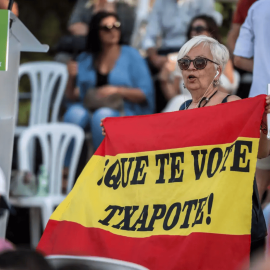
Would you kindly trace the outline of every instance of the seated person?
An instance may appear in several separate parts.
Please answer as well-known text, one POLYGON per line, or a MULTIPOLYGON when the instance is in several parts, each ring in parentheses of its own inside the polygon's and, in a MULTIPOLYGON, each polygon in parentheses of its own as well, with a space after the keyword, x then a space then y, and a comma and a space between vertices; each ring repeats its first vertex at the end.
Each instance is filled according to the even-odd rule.
MULTIPOLYGON (((87 52, 80 54, 77 59, 77 62, 70 61, 68 65, 69 77, 66 93, 66 97, 77 102, 69 107, 64 116, 64 122, 73 123, 80 126, 85 129, 90 127, 92 133, 94 148, 97 149, 103 139, 101 132, 100 120, 106 117, 113 117, 120 116, 121 112, 117 110, 107 107, 101 107, 95 110, 90 113, 83 103, 85 96, 89 94, 89 91, 96 91, 91 93, 96 93, 97 102, 115 94, 123 100, 123 105, 122 114, 130 116, 135 115, 152 114, 154 111, 154 92, 151 77, 146 62, 134 48, 126 45, 122 45, 121 34, 121 24, 118 17, 115 13, 100 12, 93 16, 89 26, 89 30, 87 46, 87 52)), ((69 148, 65 166, 68 167, 71 156, 72 150, 69 148)))
MULTIPOLYGON (((177 65, 175 69, 175 62, 171 61, 166 64, 162 70, 160 74, 161 88, 163 92, 165 97, 170 101, 163 112, 166 112, 179 109, 177 107, 180 101, 184 103, 184 98, 189 99, 189 94, 183 86, 181 74, 177 65), (170 100, 176 97, 177 102, 172 100, 170 100), (174 76, 171 75, 174 70, 174 76), (178 94, 184 94, 185 96, 180 95, 178 94)), ((214 38, 220 42, 219 31, 218 26, 213 18, 209 16, 205 15, 195 16, 188 27, 187 36, 188 41, 194 36, 203 35, 214 38)), ((239 83, 239 74, 233 69, 233 65, 231 60, 229 59, 220 78, 220 89, 225 92, 232 94, 236 93, 239 83)))

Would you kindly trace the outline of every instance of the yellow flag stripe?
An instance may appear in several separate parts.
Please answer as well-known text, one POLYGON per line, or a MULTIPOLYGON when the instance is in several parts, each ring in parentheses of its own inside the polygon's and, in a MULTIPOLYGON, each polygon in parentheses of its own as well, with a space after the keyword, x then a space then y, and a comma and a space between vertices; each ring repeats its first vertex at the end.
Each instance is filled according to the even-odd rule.
POLYGON ((126 154, 120 154, 116 156, 93 156, 85 168, 72 191, 65 200, 52 215, 51 219, 58 221, 64 220, 78 223, 86 227, 100 228, 115 234, 131 237, 147 237, 153 235, 188 235, 194 232, 200 232, 239 235, 250 234, 252 211, 252 184, 255 173, 257 152, 259 139, 249 138, 239 138, 236 142, 228 144, 204 146, 126 154), (161 169, 164 164, 164 175, 161 169))

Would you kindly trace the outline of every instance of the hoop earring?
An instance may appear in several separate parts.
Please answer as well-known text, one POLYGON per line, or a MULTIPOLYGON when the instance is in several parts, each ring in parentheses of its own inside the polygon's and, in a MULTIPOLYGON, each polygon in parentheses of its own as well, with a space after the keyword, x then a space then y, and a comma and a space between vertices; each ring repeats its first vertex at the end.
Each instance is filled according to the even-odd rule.
POLYGON ((213 86, 216 87, 220 85, 220 84, 219 80, 215 80, 213 83, 213 86))
POLYGON ((184 82, 183 84, 183 88, 186 89, 184 82))

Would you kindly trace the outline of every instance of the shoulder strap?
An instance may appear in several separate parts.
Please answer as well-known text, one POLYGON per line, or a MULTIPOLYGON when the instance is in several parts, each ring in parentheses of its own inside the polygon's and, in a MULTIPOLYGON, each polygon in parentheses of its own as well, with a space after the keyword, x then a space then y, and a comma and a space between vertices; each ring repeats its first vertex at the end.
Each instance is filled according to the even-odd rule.
POLYGON ((183 103, 180 107, 179 110, 184 110, 189 107, 192 101, 192 99, 190 100, 188 100, 183 103))
POLYGON ((227 100, 230 95, 229 93, 222 101, 221 103, 227 103, 227 100))

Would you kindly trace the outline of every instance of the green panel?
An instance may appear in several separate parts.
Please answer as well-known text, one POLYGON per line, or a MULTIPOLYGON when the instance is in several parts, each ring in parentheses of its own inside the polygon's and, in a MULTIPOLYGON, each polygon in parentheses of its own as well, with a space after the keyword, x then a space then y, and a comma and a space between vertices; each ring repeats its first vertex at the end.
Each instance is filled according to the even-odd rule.
POLYGON ((7 70, 8 58, 8 50, 9 32, 9 14, 10 14, 8 10, 0 10, 0 71, 5 71, 7 70))

